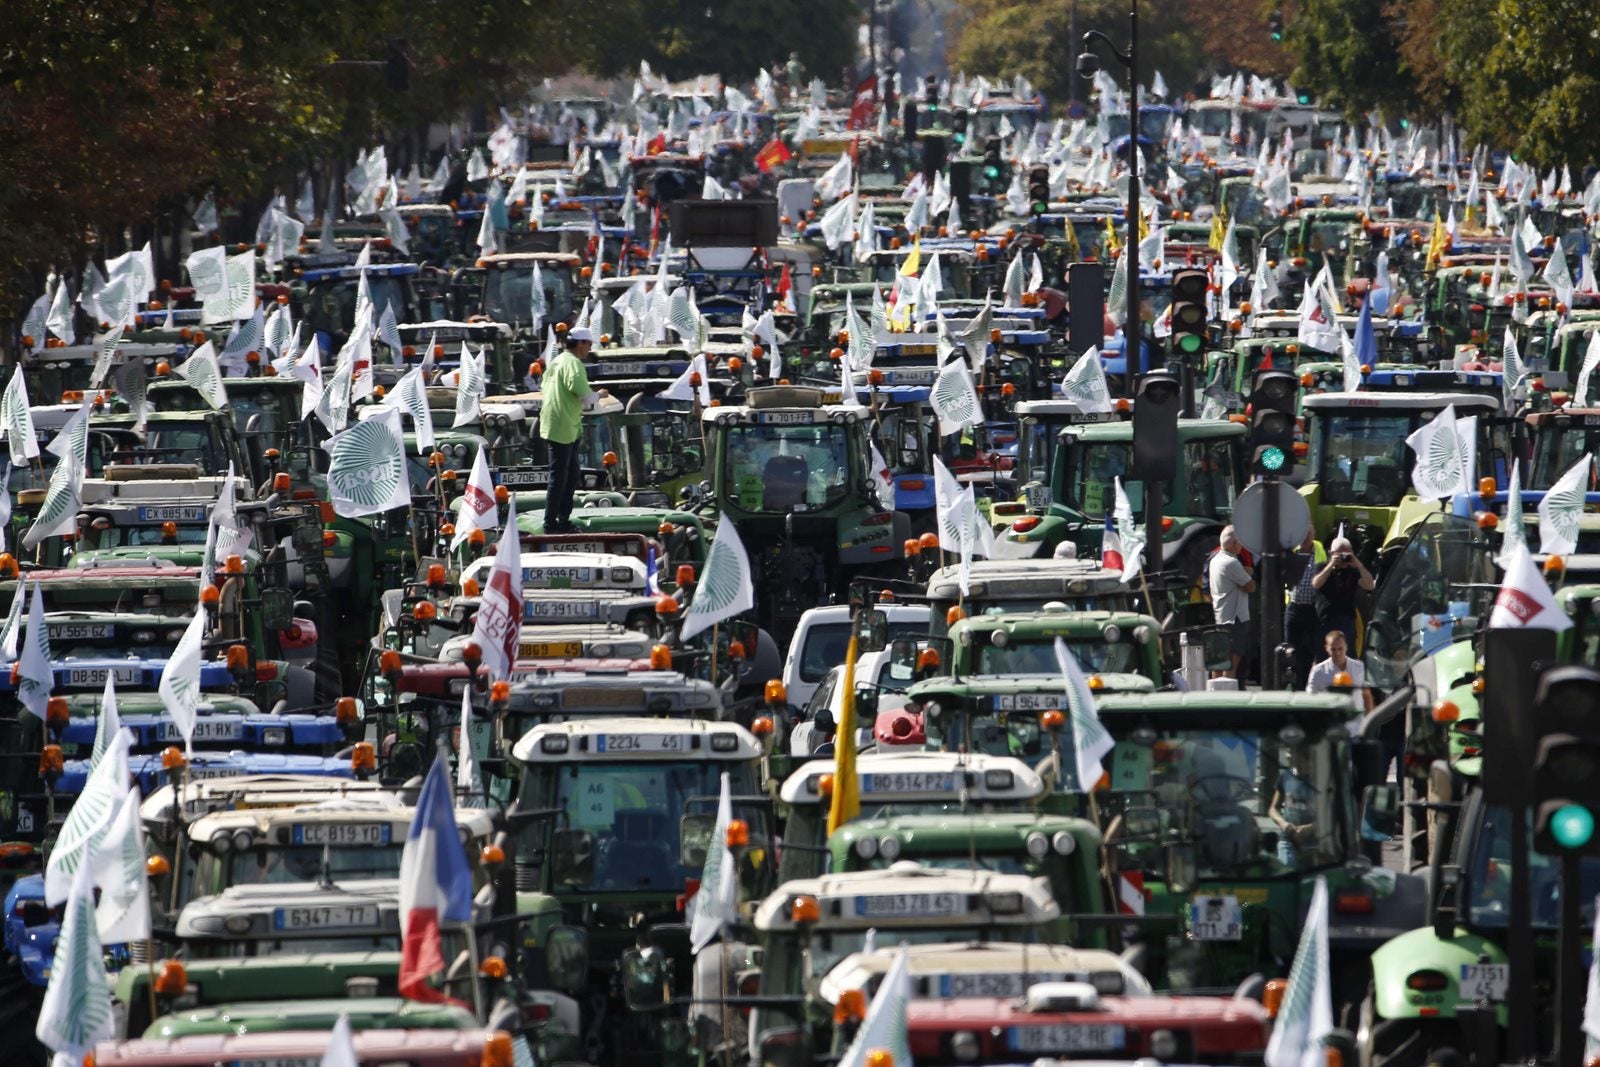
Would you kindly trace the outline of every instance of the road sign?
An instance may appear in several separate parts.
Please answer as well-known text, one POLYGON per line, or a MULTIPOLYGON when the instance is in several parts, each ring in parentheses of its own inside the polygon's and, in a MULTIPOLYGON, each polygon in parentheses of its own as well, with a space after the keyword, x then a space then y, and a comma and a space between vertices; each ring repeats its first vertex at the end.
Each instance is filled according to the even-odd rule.
POLYGON ((1269 547, 1274 547, 1286 550, 1298 547, 1310 528, 1310 511, 1304 499, 1292 486, 1280 483, 1270 491, 1266 482, 1255 482, 1241 492, 1234 504, 1232 522, 1239 542, 1252 553, 1259 555, 1269 547), (1267 547, 1265 533, 1268 492, 1275 492, 1277 499, 1278 545, 1267 547))

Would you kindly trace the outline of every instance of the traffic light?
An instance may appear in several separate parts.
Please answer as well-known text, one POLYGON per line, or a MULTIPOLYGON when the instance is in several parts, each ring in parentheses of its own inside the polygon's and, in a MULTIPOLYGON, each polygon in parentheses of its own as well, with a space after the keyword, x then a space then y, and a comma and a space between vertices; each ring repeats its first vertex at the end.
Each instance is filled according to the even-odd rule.
POLYGON ((1253 378, 1247 409, 1250 414, 1250 433, 1248 445, 1252 459, 1252 471, 1258 474, 1285 477, 1292 473, 1294 464, 1295 412, 1299 381, 1294 375, 1277 371, 1258 371, 1253 378))
POLYGON ((1177 424, 1181 405, 1181 388, 1177 378, 1163 371, 1144 375, 1139 384, 1132 414, 1133 477, 1146 481, 1170 482, 1176 477, 1178 446, 1177 424))
POLYGON ((385 66, 385 77, 387 90, 392 93, 408 92, 410 88, 411 63, 405 38, 394 38, 389 41, 385 66))
POLYGON ((1030 167, 1028 179, 1028 192, 1032 213, 1037 216, 1048 212, 1050 197, 1050 188, 1049 167, 1045 165, 1030 167))
POLYGON ((1205 347, 1208 320, 1207 299, 1209 280, 1206 270, 1184 269, 1174 272, 1172 280, 1171 331, 1171 351, 1174 357, 1198 358, 1205 347))
POLYGON ((1269 17, 1269 28, 1272 40, 1276 42, 1282 42, 1284 35, 1284 22, 1281 11, 1274 10, 1269 17))
POLYGON ((1595 832, 1595 811, 1600 809, 1600 672, 1586 666, 1563 665, 1541 672, 1534 702, 1534 720, 1538 738, 1533 770, 1535 850, 1552 855, 1575 853, 1600 856, 1600 839, 1595 832))
POLYGON ((982 174, 988 189, 991 193, 999 193, 1009 182, 1008 170, 1001 156, 1001 146, 999 138, 989 138, 986 143, 982 164, 982 174))

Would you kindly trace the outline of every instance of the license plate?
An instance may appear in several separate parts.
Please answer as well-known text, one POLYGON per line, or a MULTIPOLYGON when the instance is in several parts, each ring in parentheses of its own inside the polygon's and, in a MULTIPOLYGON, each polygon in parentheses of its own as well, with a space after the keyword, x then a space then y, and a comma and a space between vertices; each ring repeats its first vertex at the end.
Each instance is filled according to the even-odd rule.
POLYGON ((547 485, 549 480, 549 471, 542 469, 536 470, 509 470, 501 471, 498 476, 498 483, 510 489, 527 488, 541 488, 547 485))
POLYGON ((936 372, 931 369, 922 370, 914 369, 903 369, 886 371, 886 378, 892 384, 925 384, 930 383, 936 378, 936 372))
POLYGON ((322 1057, 274 1057, 265 1059, 236 1060, 228 1061, 229 1067, 318 1067, 322 1062, 322 1057))
POLYGON ((599 603, 595 601, 559 601, 530 599, 524 602, 524 620, 576 619, 593 619, 599 616, 599 603))
POLYGON ((378 925, 379 911, 377 904, 333 905, 274 909, 274 927, 278 930, 307 930, 374 927, 378 925))
POLYGON ((140 522, 160 522, 164 521, 195 522, 204 521, 207 517, 206 507, 200 505, 142 506, 138 508, 138 517, 140 522))
POLYGON ((597 746, 596 751, 602 753, 664 752, 676 752, 685 751, 687 747, 683 735, 668 734, 628 735, 601 735, 596 738, 597 746))
POLYGON ((1506 997, 1509 979, 1509 964, 1461 964, 1458 989, 1458 1001, 1466 1003, 1487 1000, 1493 1002, 1503 1002, 1506 997))
POLYGON ((242 776, 246 773, 243 768, 233 767, 191 767, 185 773, 187 778, 191 780, 222 779, 242 776))
POLYGON ((928 793, 953 793, 955 788, 955 774, 948 772, 892 772, 861 775, 863 792, 928 793))
POLYGON ((855 903, 856 916, 865 918, 920 917, 948 917, 966 914, 965 894, 947 893, 904 893, 863 896, 857 896, 855 903))
POLYGON ((293 825, 292 840, 295 845, 332 845, 385 846, 391 843, 391 825, 387 823, 315 823, 293 825))
POLYGON ((1017 1051, 1049 1053, 1062 1052, 1112 1051, 1123 1049, 1126 1041, 1125 1027, 1113 1024, 1071 1025, 1059 1024, 1055 1025, 1011 1028, 1009 1035, 1010 1048, 1017 1051))
POLYGON ((958 998, 991 997, 1018 998, 1025 994, 1027 987, 1037 983, 1065 981, 1067 976, 1062 973, 1047 973, 1031 972, 1025 977, 1018 973, 957 974, 941 976, 938 987, 940 998, 958 998))
POLYGON ((779 411, 775 412, 757 412, 757 423, 771 425, 810 425, 813 420, 813 413, 809 411, 779 411))
POLYGON ((593 567, 532 567, 524 568, 523 579, 525 584, 546 584, 552 587, 563 588, 575 583, 587 584, 593 581, 593 567))
POLYGON ((1198 941, 1239 941, 1242 937, 1242 908, 1237 896, 1220 896, 1199 898, 1190 904, 1190 926, 1192 939, 1198 941))
POLYGON ((622 376, 637 377, 645 375, 646 364, 639 362, 619 362, 602 360, 597 362, 593 368, 599 377, 614 376, 622 376))
POLYGON ((935 355, 937 351, 937 346, 932 344, 903 344, 900 349, 900 355, 905 356, 926 356, 935 355))
POLYGON ((594 708, 643 709, 645 692, 639 689, 621 689, 586 687, 573 687, 562 690, 562 707, 568 709, 594 708))
POLYGON ((567 642, 524 642, 519 644, 518 657, 524 659, 559 658, 572 658, 580 656, 583 651, 582 641, 569 641, 567 642))
MULTIPOLYGON (((195 724, 192 740, 197 742, 204 741, 233 741, 242 740, 244 736, 243 722, 237 720, 198 718, 195 724)), ((158 734, 161 741, 180 741, 184 738, 176 722, 163 721, 158 724, 158 734)))
POLYGON ((1062 707, 1064 696, 1057 694, 1019 693, 997 695, 993 698, 995 708, 1001 710, 1017 710, 1030 711, 1056 709, 1062 707))
POLYGON ((88 639, 109 639, 115 635, 115 624, 103 623, 98 624, 88 623, 50 623, 47 627, 49 637, 52 642, 88 639))
POLYGON ((142 671, 138 666, 110 668, 73 668, 57 672, 58 677, 63 674, 67 676, 66 681, 69 686, 103 686, 108 676, 112 675, 118 685, 139 683, 142 679, 142 671))
POLYGON ((540 543, 539 550, 547 552, 558 552, 580 554, 599 554, 614 550, 615 546, 608 547, 606 543, 599 541, 579 541, 563 540, 540 543))

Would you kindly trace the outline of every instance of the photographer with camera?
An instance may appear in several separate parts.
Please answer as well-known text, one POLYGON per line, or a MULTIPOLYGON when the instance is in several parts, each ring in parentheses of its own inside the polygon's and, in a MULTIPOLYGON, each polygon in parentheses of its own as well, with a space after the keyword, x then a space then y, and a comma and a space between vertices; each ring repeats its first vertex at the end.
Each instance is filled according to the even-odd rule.
POLYGON ((1338 630, 1343 633, 1349 649, 1356 650, 1355 627, 1357 599, 1361 591, 1372 591, 1376 585, 1375 579, 1355 554, 1352 543, 1340 535, 1331 543, 1328 563, 1312 578, 1319 629, 1324 632, 1338 630))

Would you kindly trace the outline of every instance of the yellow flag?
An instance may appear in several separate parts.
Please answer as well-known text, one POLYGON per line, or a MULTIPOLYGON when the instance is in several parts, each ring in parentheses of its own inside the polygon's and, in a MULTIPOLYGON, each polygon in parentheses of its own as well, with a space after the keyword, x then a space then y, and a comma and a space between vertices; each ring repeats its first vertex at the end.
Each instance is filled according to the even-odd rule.
POLYGON ((1106 219, 1106 252, 1108 261, 1120 250, 1122 243, 1119 237, 1112 217, 1108 215, 1106 219))
POLYGON ((1430 270, 1436 269, 1443 254, 1448 245, 1448 235, 1436 209, 1435 217, 1426 256, 1425 269, 1430 270))
POLYGON ((856 770, 856 747, 855 676, 859 642, 853 632, 847 647, 842 684, 843 688, 835 736, 835 759, 834 784, 826 829, 830 835, 842 825, 860 817, 860 794, 859 777, 856 770))
POLYGON ((1211 226, 1208 243, 1211 249, 1220 253, 1225 243, 1227 222, 1226 215, 1226 206, 1225 201, 1221 209, 1214 214, 1211 226))
POLYGON ((901 265, 898 272, 903 277, 916 277, 920 269, 920 234, 915 239, 912 251, 906 256, 901 265))
POLYGON ((1141 242, 1149 236, 1149 231, 1148 220, 1142 211, 1138 216, 1138 229, 1139 241, 1141 242))

